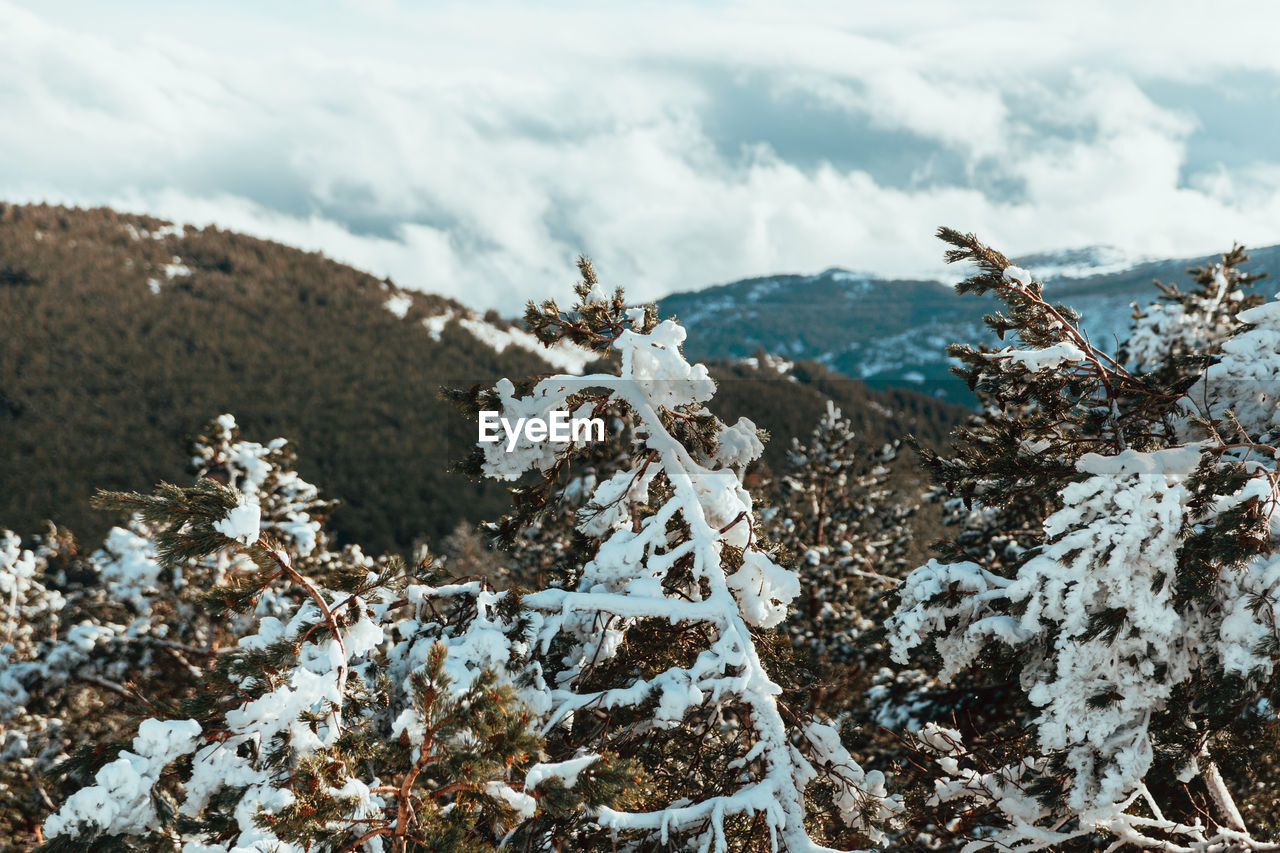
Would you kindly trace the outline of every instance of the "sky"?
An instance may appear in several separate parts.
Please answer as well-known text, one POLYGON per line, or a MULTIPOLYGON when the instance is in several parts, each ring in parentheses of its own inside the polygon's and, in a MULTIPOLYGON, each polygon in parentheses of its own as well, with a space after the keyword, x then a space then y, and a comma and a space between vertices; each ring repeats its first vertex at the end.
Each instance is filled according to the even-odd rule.
POLYGON ((323 253, 409 287, 514 314, 527 298, 568 297, 578 253, 592 257, 603 280, 641 300, 752 276, 840 267, 893 277, 943 276, 938 225, 973 231, 1011 255, 1102 244, 1131 257, 1187 257, 1245 244, 1280 244, 1280 4, 1144 2, 658 2, 241 2, 14 2, 0 2, 0 200, 96 205, 247 232, 323 253))

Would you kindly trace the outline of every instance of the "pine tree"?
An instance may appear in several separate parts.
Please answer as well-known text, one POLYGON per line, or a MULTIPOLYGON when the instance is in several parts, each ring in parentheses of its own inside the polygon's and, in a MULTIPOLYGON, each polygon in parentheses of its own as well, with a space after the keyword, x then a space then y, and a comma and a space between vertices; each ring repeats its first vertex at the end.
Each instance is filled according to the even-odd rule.
POLYGON ((761 532, 794 560, 803 593, 785 625, 794 647, 812 661, 820 681, 810 692, 813 706, 829 714, 860 705, 868 680, 886 664, 881 626, 892 612, 890 592, 906 573, 914 539, 909 521, 917 508, 913 500, 890 489, 891 468, 899 449, 895 443, 872 449, 855 435, 851 424, 831 402, 806 443, 793 438, 788 471, 779 479, 775 507, 771 507, 761 532))
POLYGON ((1181 380, 1194 379, 1220 350, 1221 344, 1239 329, 1238 313, 1261 304, 1262 296, 1248 289, 1265 277, 1266 273, 1245 273, 1239 267, 1250 259, 1243 246, 1236 245, 1219 262, 1187 270, 1193 281, 1191 289, 1182 292, 1175 285, 1156 283, 1161 292, 1157 300, 1140 310, 1134 305, 1134 323, 1119 352, 1118 359, 1132 370, 1150 374, 1163 385, 1174 387, 1181 380))
MULTIPOLYGON (((580 821, 542 821, 542 837, 564 839, 575 849, 667 849, 671 844, 716 851, 765 845, 792 851, 816 849, 810 831, 834 832, 837 843, 880 837, 877 825, 897 811, 879 771, 864 772, 846 751, 833 727, 801 716, 777 700, 788 665, 773 627, 781 623, 800 588, 794 574, 781 568, 757 536, 752 497, 742 485, 743 471, 762 452, 762 437, 747 418, 729 427, 704 408, 716 389, 702 365, 690 365, 679 352, 685 330, 672 320, 659 322, 652 308, 626 308, 621 291, 607 295, 584 259, 576 306, 566 314, 551 301, 528 308, 525 323, 547 345, 563 340, 620 356, 618 371, 578 377, 554 376, 519 387, 507 381, 469 398, 472 409, 497 411, 510 420, 565 411, 581 416, 617 410, 631 418, 640 440, 619 470, 596 484, 577 514, 577 533, 596 541, 584 557, 565 565, 571 574, 563 583, 523 595, 520 605, 528 610, 549 703, 543 725, 551 755, 576 759, 605 748, 634 761, 645 772, 635 805, 626 811, 604 808, 580 821)), ((536 470, 533 484, 518 488, 516 519, 534 517, 553 499, 582 447, 521 440, 510 453, 500 444, 483 444, 467 467, 490 477, 511 480, 536 470)))
POLYGON ((578 515, 599 484, 610 479, 630 464, 632 456, 643 451, 643 441, 637 436, 633 415, 611 407, 602 413, 606 425, 604 440, 592 442, 577 450, 571 464, 554 487, 551 498, 543 508, 533 516, 514 513, 489 526, 496 546, 503 550, 500 559, 503 581, 508 585, 528 590, 571 585, 578 580, 579 566, 593 558, 600 539, 578 530, 578 515))
MULTIPOLYGON (((100 549, 83 555, 67 532, 51 530, 32 551, 35 584, 55 597, 56 606, 42 608, 29 600, 19 610, 26 641, 11 648, 0 666, 0 719, 13 746, 6 754, 5 769, 24 767, 23 781, 6 789, 28 819, 17 833, 24 847, 51 806, 88 780, 81 770, 131 739, 127 732, 152 704, 169 705, 194 691, 204 668, 245 626, 208 617, 200 601, 207 584, 234 582, 239 571, 225 549, 200 559, 187 559, 166 567, 157 558, 153 524, 135 515, 122 526, 112 529, 100 549)), ((282 439, 268 446, 238 440, 234 419, 226 414, 210 424, 192 446, 193 474, 210 474, 241 484, 247 501, 261 507, 262 527, 278 540, 301 544, 295 551, 317 554, 323 514, 330 507, 292 470, 292 451, 282 439)), ((10 564, 0 576, 24 584, 23 573, 10 564)), ((261 598, 262 613, 272 611, 274 594, 261 598)))
MULTIPOLYGON (((980 271, 958 287, 962 292, 995 293, 1009 313, 987 317, 997 334, 1016 333, 1020 348, 953 348, 962 376, 993 403, 987 417, 960 432, 956 455, 930 461, 946 492, 996 513, 1021 500, 1046 516, 1037 540, 984 565, 972 559, 935 560, 908 575, 890 630, 899 662, 922 650, 945 680, 980 667, 1017 673, 1025 711, 997 721, 995 727, 930 724, 921 734, 921 749, 935 758, 939 772, 930 809, 959 805, 976 813, 981 841, 1026 851, 1097 843, 1167 850, 1277 849, 1251 833, 1219 766, 1233 759, 1240 737, 1268 726, 1257 700, 1273 701, 1270 684, 1277 653, 1273 546, 1268 522, 1275 497, 1275 450, 1260 443, 1275 408, 1240 383, 1215 381, 1222 365, 1208 367, 1200 394, 1163 360, 1152 373, 1134 372, 1092 345, 1073 311, 1044 301, 1041 285, 974 237, 943 229, 950 261, 973 260, 980 271), (1226 404, 1249 407, 1251 428, 1224 434, 1226 404), (1218 400, 1205 412, 1195 399, 1218 400)), ((1245 349, 1254 361, 1278 358, 1270 333, 1247 343, 1247 332, 1223 344, 1223 363, 1245 349)), ((1263 322, 1271 305, 1241 314, 1244 323, 1263 322)))
MULTIPOLYGON (((284 442, 264 446, 235 440, 234 421, 224 415, 198 444, 194 464, 205 476, 189 487, 162 485, 154 494, 103 493, 100 504, 132 512, 131 530, 111 534, 131 548, 105 551, 92 567, 138 616, 129 626, 83 622, 64 639, 55 636, 4 662, 0 683, 49 692, 47 673, 96 686, 108 675, 130 679, 111 688, 133 699, 134 717, 116 716, 110 736, 73 753, 68 701, 19 693, 6 718, 57 721, 67 759, 34 775, 66 780, 43 827, 44 850, 182 850, 192 853, 238 850, 494 850, 514 828, 537 814, 577 813, 604 803, 621 804, 632 772, 604 755, 588 767, 545 762, 532 711, 522 697, 530 679, 520 665, 523 626, 515 599, 473 584, 447 584, 431 564, 407 568, 396 558, 371 559, 354 548, 332 551, 319 514, 332 506, 292 471, 284 442), (159 640, 161 649, 185 653, 181 679, 135 650, 159 640)), ((5 579, 30 578, 34 556, 6 547, 5 579)))

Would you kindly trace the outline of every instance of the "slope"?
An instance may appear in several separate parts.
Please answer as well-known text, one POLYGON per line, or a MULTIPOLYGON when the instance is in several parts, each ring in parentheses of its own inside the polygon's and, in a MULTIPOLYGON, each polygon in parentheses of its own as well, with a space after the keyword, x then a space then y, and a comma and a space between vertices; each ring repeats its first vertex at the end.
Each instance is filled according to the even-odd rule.
MULTIPOLYGON (((176 228, 152 217, 47 206, 0 205, 0 475, 0 526, 33 533, 46 518, 70 527, 84 542, 96 542, 111 520, 87 507, 94 488, 146 490, 159 481, 186 478, 184 443, 215 415, 232 411, 250 438, 289 437, 299 452, 299 473, 343 501, 332 521, 341 538, 378 550, 407 550, 420 535, 434 541, 461 521, 493 518, 509 505, 499 486, 471 482, 447 469, 474 441, 474 428, 438 399, 438 389, 548 372, 554 369, 527 334, 494 316, 478 317, 461 304, 438 296, 410 292, 317 254, 218 229, 176 228)), ((925 400, 870 395, 845 382, 844 405, 862 408, 865 428, 883 438, 914 430, 937 442, 959 413, 925 400)), ((775 434, 775 459, 795 421, 821 410, 825 397, 818 381, 777 380, 748 413, 775 434)), ((549 355, 562 367, 583 365, 579 354, 561 350, 549 355)))
MULTIPOLYGON (((689 329, 689 352, 697 358, 741 358, 761 349, 790 358, 812 359, 847 375, 862 378, 876 387, 911 387, 963 403, 971 399, 950 375, 945 346, 958 341, 997 343, 982 323, 982 315, 995 307, 991 300, 957 296, 951 287, 938 281, 882 279, 837 268, 812 275, 780 275, 750 279, 667 297, 659 302, 660 313, 676 315, 689 329)), ((1089 319, 1089 331, 1111 348, 1127 333, 1133 302, 1144 304, 1156 296, 1153 279, 1184 285, 1186 268, 1217 260, 1211 257, 1125 263, 1095 249, 1029 256, 1016 261, 1046 282, 1046 297, 1073 306, 1089 319)), ((1280 270, 1280 245, 1252 251, 1248 270, 1280 270)))

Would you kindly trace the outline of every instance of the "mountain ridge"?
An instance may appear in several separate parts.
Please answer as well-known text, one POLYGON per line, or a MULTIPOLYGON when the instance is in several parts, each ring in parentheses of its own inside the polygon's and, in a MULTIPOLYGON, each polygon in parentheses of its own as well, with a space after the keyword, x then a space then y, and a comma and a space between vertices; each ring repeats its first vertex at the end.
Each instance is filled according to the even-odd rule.
MULTIPOLYGON (((881 387, 912 387, 964 403, 972 399, 951 375, 945 349, 952 342, 1000 344, 982 322, 983 315, 995 307, 994 297, 959 296, 946 282, 924 279, 891 279, 830 267, 814 275, 788 274, 755 277, 699 290, 672 294, 658 301, 660 314, 677 316, 689 329, 688 351, 692 357, 736 359, 750 356, 758 349, 790 359, 810 359, 842 373, 881 387)), ((1183 285, 1187 268, 1217 261, 1218 255, 1173 259, 1127 259, 1122 264, 1107 246, 1034 254, 1013 260, 1044 281, 1046 299, 1067 304, 1081 313, 1083 327, 1112 352, 1126 333, 1134 302, 1145 305, 1159 294, 1152 280, 1183 285), (1081 263, 1096 260, 1091 274, 1081 274, 1081 263)), ((1252 250, 1244 269, 1258 271, 1280 270, 1280 244, 1252 250)))
MULTIPOLYGON (((473 482, 448 468, 475 444, 475 428, 438 397, 442 387, 467 387, 584 367, 584 354, 566 346, 548 355, 517 325, 445 297, 410 291, 315 253, 221 229, 176 226, 150 216, 42 205, 0 205, 0 358, 0 526, 30 536, 46 518, 67 526, 84 542, 95 543, 116 518, 89 510, 89 497, 96 488, 149 491, 158 481, 182 482, 188 477, 186 441, 219 414, 232 413, 250 440, 289 439, 298 453, 298 473, 341 502, 332 520, 339 539, 377 551, 409 551, 420 536, 437 543, 459 524, 495 519, 511 502, 501 484, 473 482)), ((732 420, 743 413, 775 436, 765 449, 771 465, 783 460, 792 435, 807 435, 830 399, 842 407, 868 439, 879 443, 911 433, 937 447, 964 412, 911 392, 872 392, 815 364, 790 366, 785 376, 773 368, 713 362, 711 371, 722 383, 715 410, 732 420)))

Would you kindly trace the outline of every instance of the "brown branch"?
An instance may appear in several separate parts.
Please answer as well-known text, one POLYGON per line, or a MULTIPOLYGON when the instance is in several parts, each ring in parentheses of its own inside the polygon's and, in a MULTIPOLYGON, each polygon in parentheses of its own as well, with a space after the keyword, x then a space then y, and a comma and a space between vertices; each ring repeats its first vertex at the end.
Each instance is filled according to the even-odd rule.
POLYGON ((390 828, 385 826, 366 832, 365 834, 340 848, 339 853, 350 853, 358 848, 367 841, 373 838, 390 832, 390 828))

